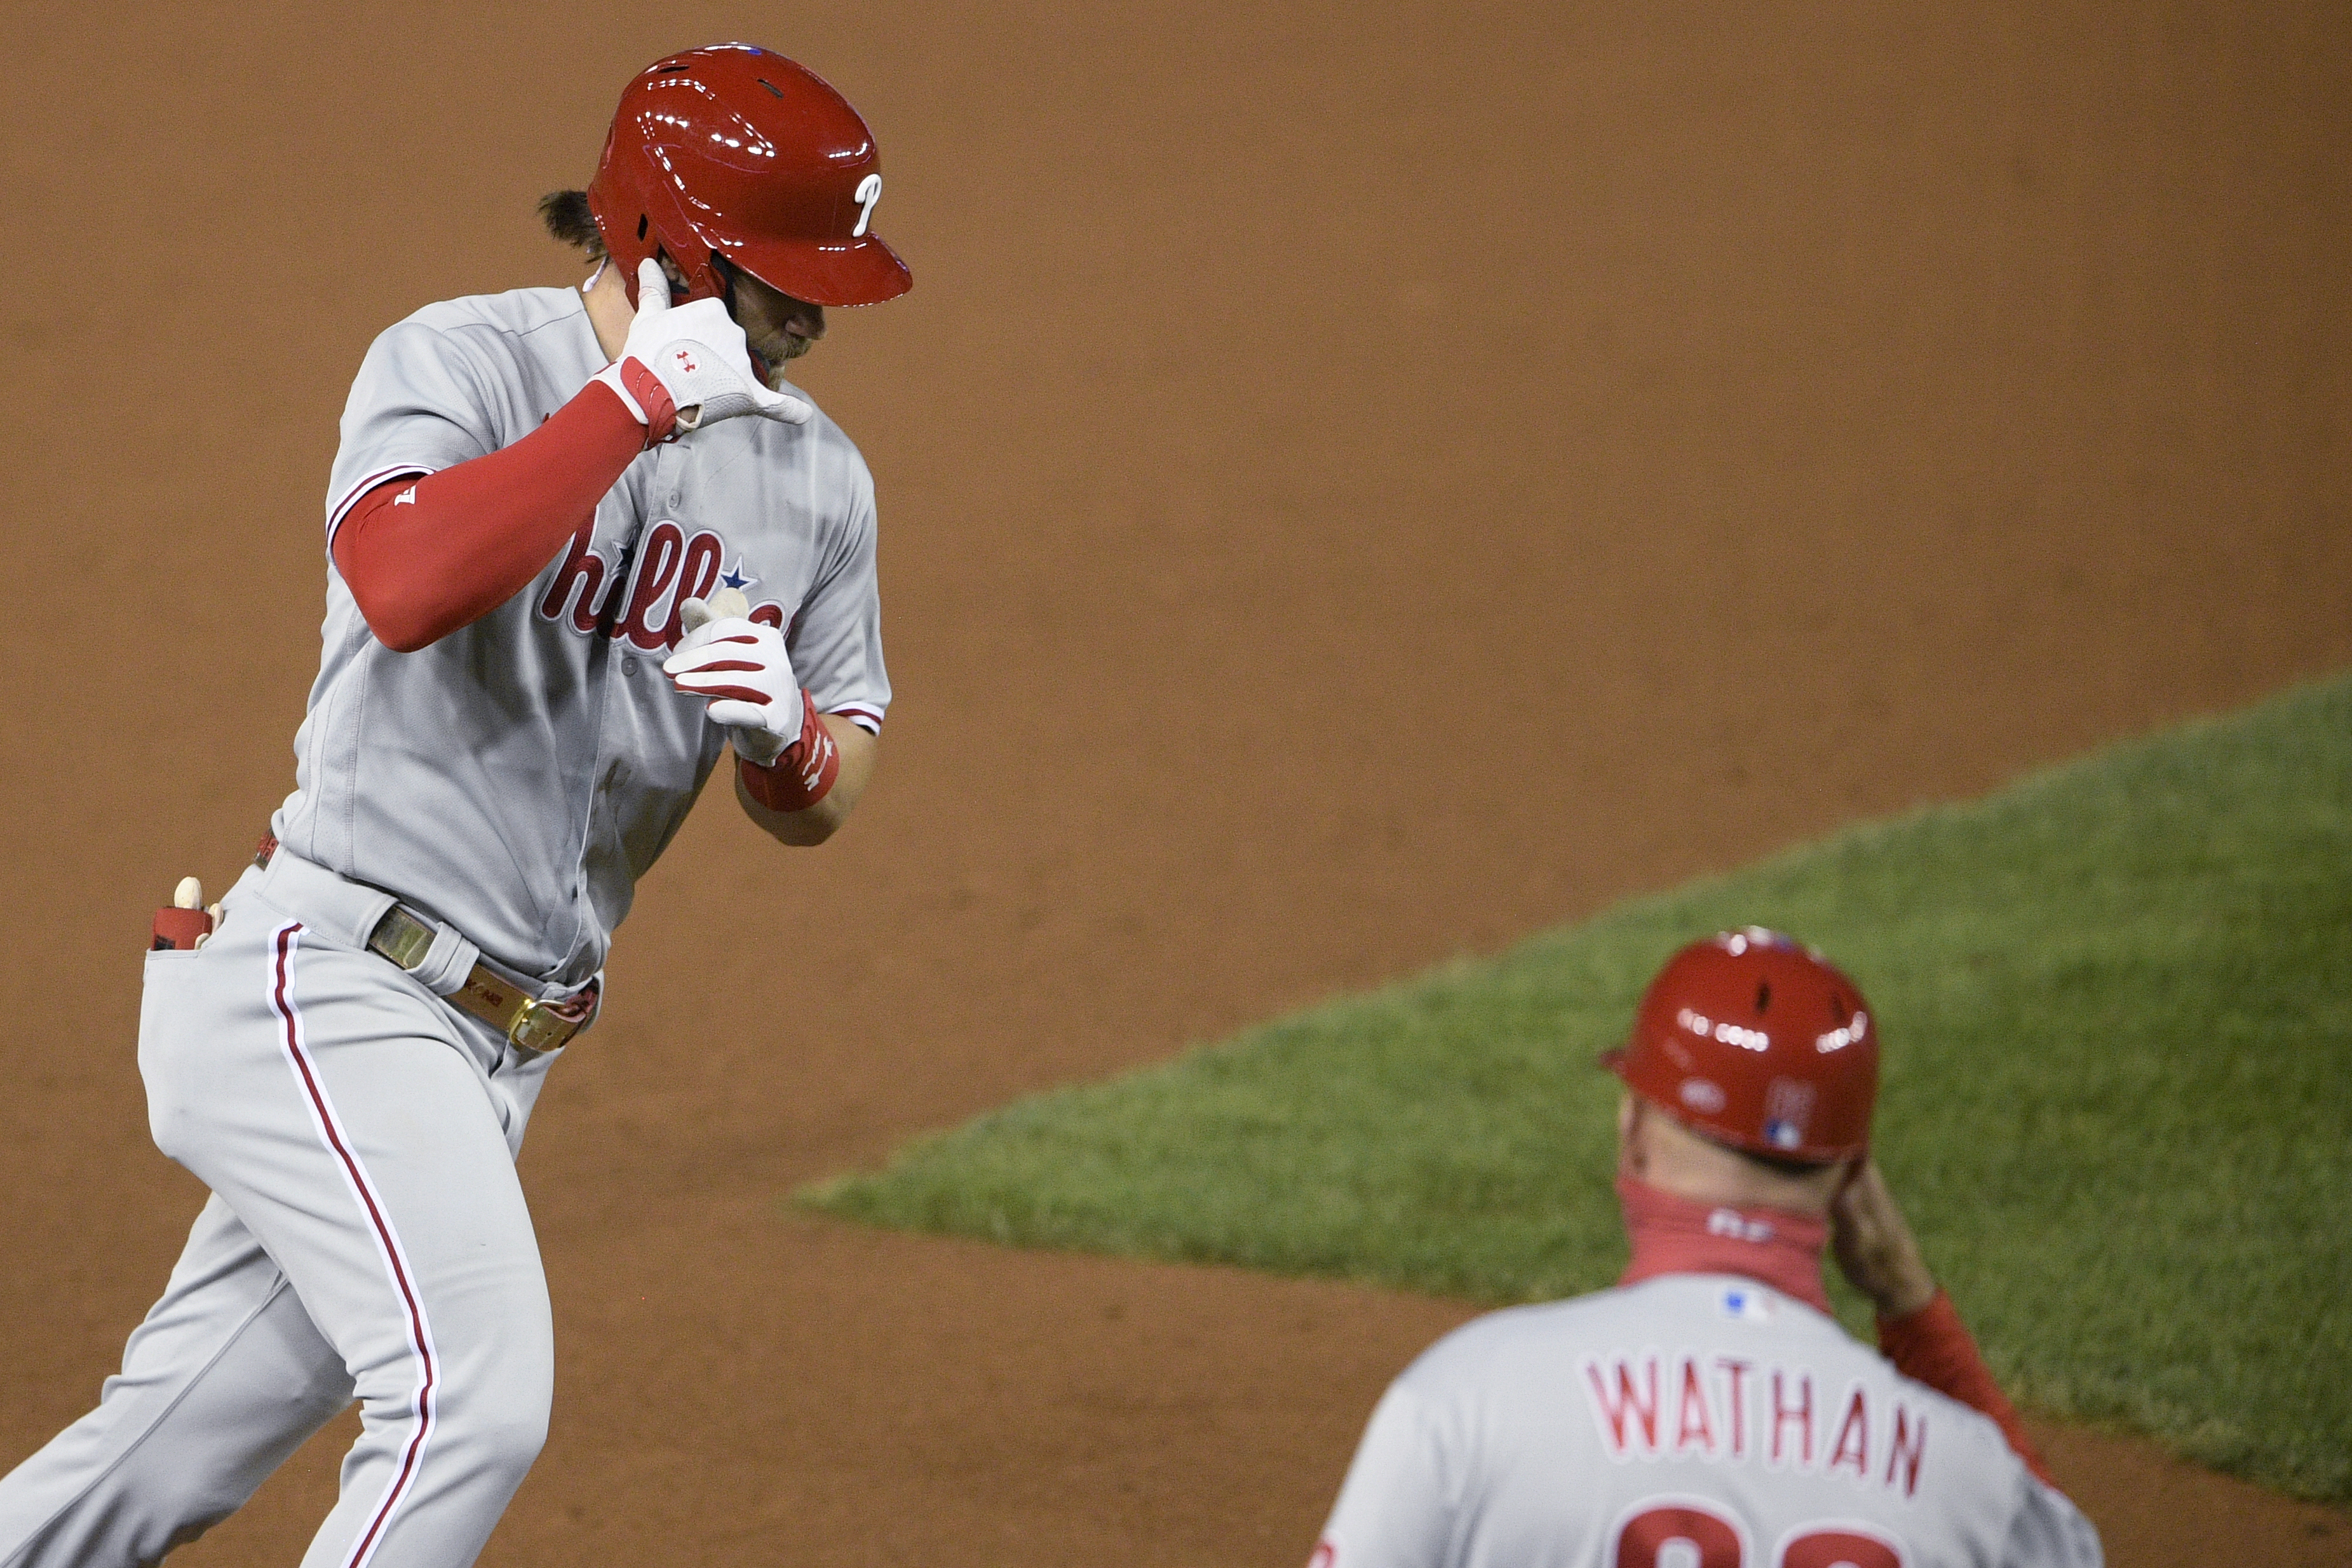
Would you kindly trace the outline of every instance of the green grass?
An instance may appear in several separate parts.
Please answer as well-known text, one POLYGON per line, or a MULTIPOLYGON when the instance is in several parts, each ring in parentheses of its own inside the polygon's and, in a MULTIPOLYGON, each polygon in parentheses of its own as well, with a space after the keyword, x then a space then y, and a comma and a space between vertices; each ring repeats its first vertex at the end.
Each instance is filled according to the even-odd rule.
POLYGON ((1624 1258, 1609 1184, 1614 1082, 1593 1068, 1660 959, 1691 935, 1752 921, 1790 929, 1828 951, 1864 985, 1886 1029, 1876 1148, 1929 1253, 2010 1388, 2043 1412, 2151 1433, 2188 1456, 2307 1498, 2352 1501, 2352 679, 2337 679, 2036 775, 1983 801, 1864 826, 1725 877, 1633 902, 1516 949, 1278 1021, 1147 1072, 1034 1098, 900 1152, 884 1171, 813 1186, 801 1201, 872 1223, 1000 1240, 1329 1276, 1496 1302, 1555 1297, 1608 1284, 1624 1258))

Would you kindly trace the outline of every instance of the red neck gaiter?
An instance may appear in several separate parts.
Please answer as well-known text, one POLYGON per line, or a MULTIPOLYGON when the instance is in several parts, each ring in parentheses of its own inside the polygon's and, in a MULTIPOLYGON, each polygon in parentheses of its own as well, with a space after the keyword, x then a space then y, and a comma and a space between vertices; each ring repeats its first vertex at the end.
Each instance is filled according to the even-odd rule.
POLYGON ((1724 1273, 1750 1278, 1827 1314, 1831 1310, 1821 1277, 1821 1258, 1829 1236, 1826 1220, 1780 1209, 1711 1204, 1678 1196, 1621 1173, 1615 1183, 1632 1247, 1632 1259, 1619 1284, 1628 1285, 1663 1275, 1686 1273, 1724 1273))

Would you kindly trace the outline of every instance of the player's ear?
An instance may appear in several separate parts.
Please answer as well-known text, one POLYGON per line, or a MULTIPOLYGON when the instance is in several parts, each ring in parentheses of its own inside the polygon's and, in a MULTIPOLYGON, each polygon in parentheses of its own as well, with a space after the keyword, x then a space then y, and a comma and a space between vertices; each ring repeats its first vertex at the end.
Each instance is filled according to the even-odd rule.
POLYGON ((1646 1165, 1646 1151, 1641 1137, 1643 1107, 1637 1098, 1629 1092, 1622 1092, 1617 1112, 1617 1123, 1620 1169, 1622 1173, 1638 1177, 1646 1165))

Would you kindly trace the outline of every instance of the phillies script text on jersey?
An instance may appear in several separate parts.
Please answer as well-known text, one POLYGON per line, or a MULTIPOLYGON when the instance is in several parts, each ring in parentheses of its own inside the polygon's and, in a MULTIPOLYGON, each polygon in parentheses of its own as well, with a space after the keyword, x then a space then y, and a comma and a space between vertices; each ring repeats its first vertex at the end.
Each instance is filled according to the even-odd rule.
MULTIPOLYGON (((626 640, 647 652, 675 647, 683 636, 677 611, 687 598, 705 599, 722 584, 742 589, 748 581, 739 570, 726 570, 727 546, 719 534, 705 528, 688 537, 677 521, 663 519, 647 527, 626 573, 616 572, 593 544, 596 521, 592 517, 582 523, 539 603, 538 615, 548 621, 568 620, 578 632, 626 640)), ((753 604, 749 619, 783 629, 784 606, 770 598, 753 604)))

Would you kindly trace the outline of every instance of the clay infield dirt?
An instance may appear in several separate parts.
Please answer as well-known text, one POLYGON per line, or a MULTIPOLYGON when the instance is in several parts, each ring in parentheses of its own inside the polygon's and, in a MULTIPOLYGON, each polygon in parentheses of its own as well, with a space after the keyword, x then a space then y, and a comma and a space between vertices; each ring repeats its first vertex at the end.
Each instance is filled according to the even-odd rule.
MULTIPOLYGON (((1 639, 0 1466, 84 1409, 165 1273, 201 1192, 149 1146, 131 1047, 147 914, 183 872, 225 882, 284 790, 320 617, 320 500, 345 385, 372 334, 431 299, 577 276, 534 226, 533 197, 586 179, 621 82, 670 47, 750 35, 843 85, 879 132, 890 187, 876 221, 915 267, 911 296, 836 319, 803 379, 861 443, 879 478, 893 709, 880 779, 845 835, 817 854, 778 852, 714 798, 648 881, 614 960, 608 1018, 554 1073, 521 1162, 552 1278, 562 1373, 552 1438, 483 1561, 500 1564, 1297 1563, 1381 1384, 1467 1307, 1348 1288, 877 1234, 782 1211, 779 1194, 1026 1090, 1145 1062, 1332 992, 1398 975, 1874 814, 1981 792, 2024 768, 2352 662, 2352 13, 2337 3, 1398 5, 625 5, 7 7, 0 165, 12 237, 0 321, 14 456, 0 473, 13 635, 1 639)), ((2138 1441, 2040 1428, 2120 1565, 2352 1563, 2352 1519, 2172 1463, 2138 1441)), ((330 1496, 343 1422, 177 1563, 291 1563, 330 1496)))

